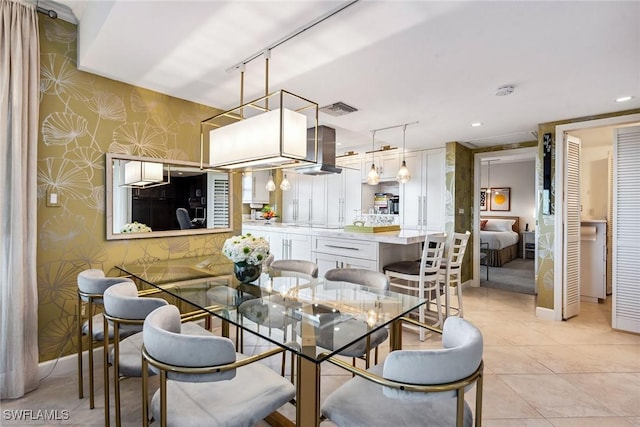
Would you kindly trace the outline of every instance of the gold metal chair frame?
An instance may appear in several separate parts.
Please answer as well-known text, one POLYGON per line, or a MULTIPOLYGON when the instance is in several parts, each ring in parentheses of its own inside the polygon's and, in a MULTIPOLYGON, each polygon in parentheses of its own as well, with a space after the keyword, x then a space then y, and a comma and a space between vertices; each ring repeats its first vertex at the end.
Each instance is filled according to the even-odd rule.
MULTIPOLYGON (((91 294, 78 290, 77 309, 77 344, 78 366, 78 387, 79 399, 83 398, 83 366, 82 355, 83 351, 82 336, 83 338, 82 329, 84 316, 82 316, 82 306, 86 301, 88 308, 88 336, 91 344, 88 352, 89 358, 89 385, 90 409, 94 409, 94 376, 93 369, 94 365, 93 360, 93 343, 97 341, 93 337, 93 320, 95 305, 102 305, 94 303, 94 300, 103 298, 103 294, 91 294), (83 302, 83 297, 88 300, 83 302)), ((105 329, 104 334, 106 337, 108 334, 108 330, 105 329)))
POLYGON ((143 424, 148 427, 151 420, 148 413, 148 366, 152 365, 160 371, 160 427, 166 427, 167 423, 167 372, 171 372, 189 374, 205 374, 218 373, 238 368, 274 355, 286 351, 284 348, 275 348, 266 351, 229 364, 204 367, 186 367, 168 364, 155 359, 148 353, 143 344, 142 351, 142 376, 143 398, 142 402, 143 424))
MULTIPOLYGON (((410 392, 435 392, 456 391, 457 396, 456 427, 463 427, 464 421, 464 397, 465 387, 475 383, 477 388, 476 392, 475 407, 475 427, 481 427, 482 418, 483 369, 484 365, 482 360, 477 369, 470 375, 460 380, 448 383, 433 385, 419 385, 395 381, 387 379, 351 365, 335 356, 331 356, 326 359, 329 362, 367 380, 383 386, 410 392)), ((398 321, 404 321, 429 330, 442 335, 443 330, 406 317, 401 317, 398 321)))
MULTIPOLYGON (((103 313, 104 328, 106 329, 109 322, 111 322, 114 329, 114 360, 113 364, 114 370, 114 392, 116 415, 116 426, 121 427, 121 416, 120 381, 128 378, 119 374, 119 347, 120 343, 119 328, 120 325, 144 325, 144 319, 128 319, 116 317, 103 313)), ((104 367, 104 392, 105 414, 105 425, 110 426, 110 409, 108 356, 109 352, 109 338, 106 334, 103 347, 104 367)), ((204 318, 206 323, 205 327, 210 330, 210 316, 202 310, 196 310, 181 315, 181 321, 184 322, 204 318)))

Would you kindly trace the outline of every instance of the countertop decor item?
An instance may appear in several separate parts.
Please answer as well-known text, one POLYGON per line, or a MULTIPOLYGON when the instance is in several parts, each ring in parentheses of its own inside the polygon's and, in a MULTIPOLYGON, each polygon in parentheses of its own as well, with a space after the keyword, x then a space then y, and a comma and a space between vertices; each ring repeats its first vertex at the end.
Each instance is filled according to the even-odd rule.
POLYGON ((269 205, 265 205, 262 209, 261 211, 263 215, 263 218, 266 220, 265 224, 270 224, 271 219, 278 217, 276 213, 269 205))
POLYGON ((224 242, 222 253, 234 263, 234 273, 237 279, 243 283, 249 283, 254 281, 260 276, 262 268, 262 263, 269 254, 269 244, 265 238, 253 236, 249 233, 229 238, 224 242))

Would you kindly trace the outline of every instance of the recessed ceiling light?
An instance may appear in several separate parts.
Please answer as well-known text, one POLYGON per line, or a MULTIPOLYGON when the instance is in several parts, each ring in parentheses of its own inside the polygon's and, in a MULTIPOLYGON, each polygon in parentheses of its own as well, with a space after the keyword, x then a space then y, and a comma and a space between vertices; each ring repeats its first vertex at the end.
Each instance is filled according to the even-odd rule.
POLYGON ((616 99, 615 101, 620 103, 621 102, 625 102, 630 100, 633 99, 633 96, 625 96, 617 98, 616 99))
POLYGON ((479 127, 483 125, 483 123, 481 122, 475 122, 470 125, 473 127, 479 127))

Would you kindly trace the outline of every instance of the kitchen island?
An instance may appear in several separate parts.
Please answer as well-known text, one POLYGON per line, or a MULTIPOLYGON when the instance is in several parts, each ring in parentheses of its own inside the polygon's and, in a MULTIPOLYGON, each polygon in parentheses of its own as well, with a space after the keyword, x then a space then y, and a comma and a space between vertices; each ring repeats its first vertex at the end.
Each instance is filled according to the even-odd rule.
POLYGON ((302 259, 309 260, 317 264, 319 268, 319 274, 323 275, 328 269, 353 267, 370 269, 382 272, 384 266, 394 262, 406 260, 415 260, 420 258, 422 245, 430 231, 420 230, 407 230, 373 233, 365 233, 346 231, 341 228, 332 228, 274 223, 266 226, 263 221, 251 221, 243 223, 243 234, 248 233, 263 237, 269 241, 271 250, 276 260, 281 259, 302 259))

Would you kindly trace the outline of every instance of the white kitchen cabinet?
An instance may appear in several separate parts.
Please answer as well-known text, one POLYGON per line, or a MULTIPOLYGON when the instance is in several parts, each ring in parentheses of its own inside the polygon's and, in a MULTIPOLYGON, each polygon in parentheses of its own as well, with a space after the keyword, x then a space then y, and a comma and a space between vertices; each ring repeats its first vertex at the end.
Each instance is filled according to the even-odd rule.
POLYGON ((312 240, 310 235, 306 234, 272 232, 270 234, 269 244, 270 242, 270 251, 274 256, 274 260, 287 259, 312 260, 311 252, 312 240))
POLYGON ((320 237, 313 236, 312 241, 312 261, 318 265, 319 269, 319 275, 323 275, 329 270, 335 268, 362 268, 378 271, 378 243, 364 240, 340 239, 320 237))
POLYGON ((270 173, 269 171, 256 171, 252 172, 244 172, 242 180, 242 203, 253 204, 269 204, 269 192, 265 187, 269 179, 270 173))
POLYGON ((311 260, 312 239, 310 235, 303 233, 293 233, 285 232, 275 228, 270 231, 266 231, 262 228, 258 227, 249 227, 243 227, 242 234, 250 233, 255 236, 265 238, 269 243, 270 251, 274 256, 274 260, 287 259, 296 259, 311 260))
POLYGON ((407 153, 405 157, 406 162, 412 176, 411 180, 404 184, 400 184, 400 215, 402 227, 408 229, 444 230, 445 206, 445 154, 444 149, 436 149, 423 151, 407 153))
POLYGON ((293 173, 285 173, 291 185, 291 189, 283 192, 282 222, 318 225, 322 225, 326 224, 326 196, 325 191, 326 179, 324 175, 305 175, 293 173))
POLYGON ((361 177, 362 182, 366 182, 368 174, 371 168, 372 158, 381 181, 394 181, 400 166, 399 153, 395 150, 390 153, 386 153, 383 151, 374 153, 374 157, 370 154, 362 156, 361 177))
POLYGON ((349 167, 344 165, 341 174, 332 174, 326 176, 327 195, 326 201, 327 213, 327 225, 331 227, 342 227, 346 224, 352 224, 356 215, 356 211, 361 210, 362 187, 360 177, 360 170, 349 167))

